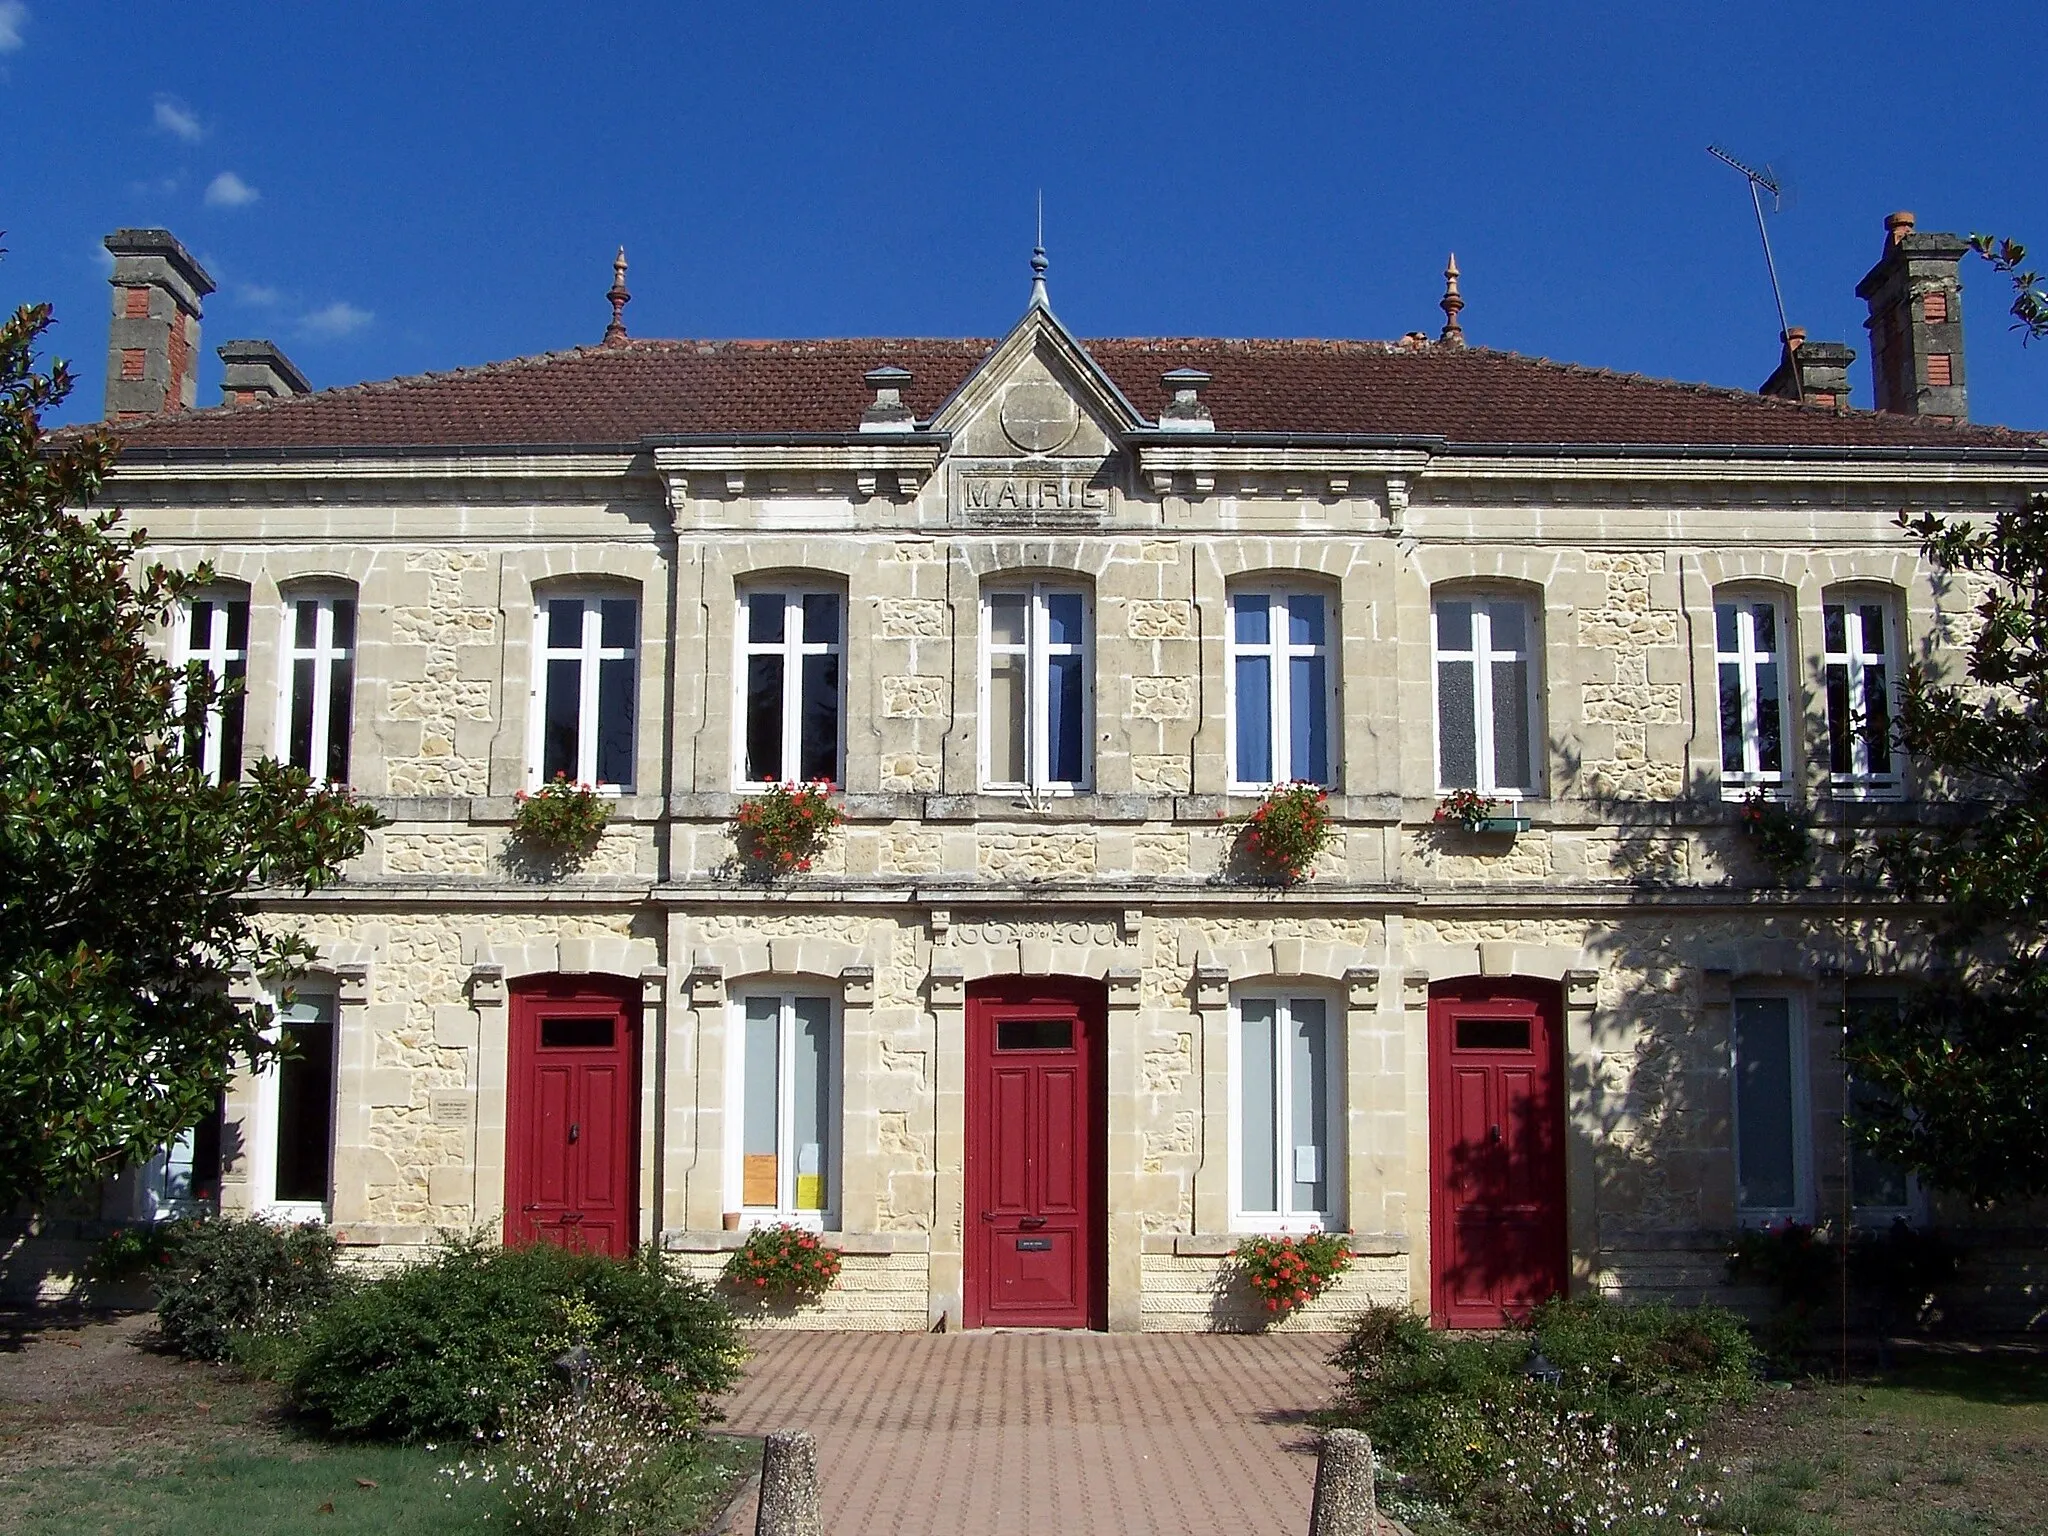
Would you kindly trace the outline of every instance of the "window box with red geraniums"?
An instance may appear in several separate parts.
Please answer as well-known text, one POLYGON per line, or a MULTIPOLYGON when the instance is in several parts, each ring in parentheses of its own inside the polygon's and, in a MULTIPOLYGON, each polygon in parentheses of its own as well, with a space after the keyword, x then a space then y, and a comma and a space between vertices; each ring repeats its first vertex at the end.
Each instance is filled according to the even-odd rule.
POLYGON ((1286 884, 1296 883, 1311 874, 1316 859, 1337 837, 1327 805, 1328 791, 1319 784, 1301 781, 1273 786, 1244 824, 1239 846, 1254 864, 1286 884))
POLYGON ((1455 826, 1474 834, 1517 834, 1530 830, 1530 817, 1495 814, 1496 801, 1473 789, 1462 788, 1451 791, 1442 798, 1431 820, 1440 828, 1455 826))
POLYGON ((520 791, 515 797, 516 806, 512 823, 513 836, 536 852, 558 857, 582 857, 593 851, 612 812, 608 803, 590 785, 570 781, 566 774, 560 773, 533 792, 520 791))
POLYGON ((837 1252, 825 1246, 816 1232, 790 1224, 756 1228, 727 1262, 722 1276, 727 1286, 741 1296, 768 1299, 799 1298, 815 1300, 828 1290, 839 1276, 842 1259, 837 1252))
POLYGON ((1251 1237, 1239 1242, 1232 1256, 1234 1268, 1262 1303, 1264 1311, 1276 1321, 1321 1295, 1350 1264, 1349 1241, 1342 1233, 1316 1233, 1295 1237, 1251 1237))
POLYGON ((843 821, 842 812, 830 802, 831 781, 819 780, 806 783, 781 783, 745 799, 732 819, 735 840, 741 857, 758 872, 771 877, 808 872, 831 832, 843 821))

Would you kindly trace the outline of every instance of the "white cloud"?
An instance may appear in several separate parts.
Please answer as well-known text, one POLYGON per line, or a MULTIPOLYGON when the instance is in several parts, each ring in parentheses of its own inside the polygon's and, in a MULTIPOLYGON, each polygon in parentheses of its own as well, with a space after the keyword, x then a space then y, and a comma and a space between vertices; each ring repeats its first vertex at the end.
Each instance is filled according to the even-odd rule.
POLYGON ((20 0, 0 0, 0 53, 16 52, 24 46, 23 28, 31 16, 28 7, 20 0))
POLYGON ((250 283, 237 285, 236 294, 241 301, 255 307, 274 308, 283 302, 284 296, 280 290, 263 284, 250 283))
POLYGON ((204 201, 207 206, 232 208, 246 206, 260 199, 260 192, 248 184, 233 171, 223 171, 210 182, 204 194, 204 201))
POLYGON ((187 143, 196 143, 204 137, 206 130, 195 113, 174 98, 167 95, 158 95, 154 102, 154 122, 156 127, 187 143))
POLYGON ((336 300, 301 317, 297 327, 303 334, 324 339, 336 339, 351 335, 370 325, 374 319, 373 313, 341 300, 336 300))

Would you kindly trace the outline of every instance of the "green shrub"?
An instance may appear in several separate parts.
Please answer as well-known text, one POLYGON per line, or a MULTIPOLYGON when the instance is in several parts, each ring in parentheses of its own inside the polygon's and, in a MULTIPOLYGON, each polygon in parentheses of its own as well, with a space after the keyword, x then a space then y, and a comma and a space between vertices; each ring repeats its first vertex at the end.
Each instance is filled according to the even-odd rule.
POLYGON ((654 1386, 687 1423, 707 1412, 707 1398, 732 1386, 742 1354, 738 1331, 728 1311, 706 1285, 670 1273, 652 1249, 626 1261, 544 1245, 504 1250, 470 1241, 362 1286, 314 1318, 287 1382, 290 1401, 306 1417, 341 1435, 402 1439, 490 1432, 548 1385, 555 1358, 577 1344, 587 1346, 596 1362, 654 1386))
POLYGON ((1332 1360, 1347 1377, 1342 1403, 1333 1418, 1366 1430, 1378 1453, 1416 1495, 1477 1529, 1502 1532, 1571 1531, 1566 1512, 1604 1509, 1610 1523, 1631 1521, 1656 1508, 1674 1508, 1674 1484, 1684 1482, 1696 1450, 1691 1439, 1719 1406, 1746 1398, 1754 1381, 1755 1354, 1742 1320, 1720 1308, 1626 1307, 1591 1297, 1547 1302, 1532 1315, 1529 1332, 1450 1338, 1403 1309, 1375 1307, 1363 1314, 1332 1360), (1540 1380, 1527 1370, 1539 1352, 1556 1377, 1540 1380))
POLYGON ((337 1247, 332 1233, 319 1225, 291 1226, 267 1221, 212 1217, 166 1223, 160 1230, 168 1258, 154 1282, 159 1337, 164 1348, 190 1359, 217 1360, 229 1358, 240 1335, 290 1333, 347 1287, 337 1267, 337 1247))

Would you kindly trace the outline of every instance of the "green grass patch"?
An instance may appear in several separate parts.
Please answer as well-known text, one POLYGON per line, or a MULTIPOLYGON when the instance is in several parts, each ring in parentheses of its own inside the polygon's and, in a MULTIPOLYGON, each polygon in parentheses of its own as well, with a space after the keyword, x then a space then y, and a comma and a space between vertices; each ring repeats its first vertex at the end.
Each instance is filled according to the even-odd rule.
MULTIPOLYGON (((460 1482, 440 1473, 460 1454, 460 1446, 343 1445, 285 1439, 273 1449, 248 1447, 189 1455, 157 1468, 120 1460, 89 1466, 32 1469, 0 1476, 0 1531, 14 1536, 238 1536, 242 1533, 389 1533, 393 1536, 502 1529, 506 1524, 500 1490, 481 1481, 460 1482)), ((696 1439, 696 1454, 674 1458, 658 1511, 664 1531, 686 1533, 704 1528, 760 1463, 760 1441, 734 1435, 696 1439)))
POLYGON ((247 1532, 391 1533, 395 1536, 487 1528, 486 1515, 499 1506, 495 1491, 481 1485, 457 1486, 438 1472, 453 1457, 423 1448, 369 1445, 340 1447, 288 1442, 274 1450, 192 1455, 156 1469, 118 1461, 94 1466, 34 1469, 0 1478, 0 1531, 28 1536, 93 1536, 101 1532, 132 1536, 219 1536, 247 1532))

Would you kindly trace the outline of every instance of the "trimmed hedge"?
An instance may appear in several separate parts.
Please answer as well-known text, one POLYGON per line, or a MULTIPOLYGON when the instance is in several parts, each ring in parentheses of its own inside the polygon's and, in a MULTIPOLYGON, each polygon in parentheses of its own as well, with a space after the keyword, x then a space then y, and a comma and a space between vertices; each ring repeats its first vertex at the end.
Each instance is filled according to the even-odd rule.
POLYGON ((587 1347, 595 1361, 654 1386, 688 1422, 708 1414, 708 1399, 733 1385, 743 1353, 736 1323, 708 1286, 670 1272, 652 1248, 627 1261, 570 1252, 546 1244, 505 1250, 474 1242, 446 1248, 431 1261, 410 1265, 362 1285, 312 1318, 286 1380, 289 1399, 301 1414, 334 1434, 404 1440, 494 1432, 516 1406, 531 1400, 556 1376, 555 1359, 578 1344, 587 1347))

